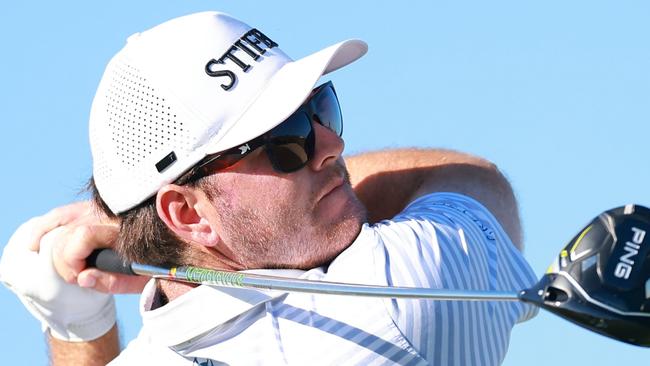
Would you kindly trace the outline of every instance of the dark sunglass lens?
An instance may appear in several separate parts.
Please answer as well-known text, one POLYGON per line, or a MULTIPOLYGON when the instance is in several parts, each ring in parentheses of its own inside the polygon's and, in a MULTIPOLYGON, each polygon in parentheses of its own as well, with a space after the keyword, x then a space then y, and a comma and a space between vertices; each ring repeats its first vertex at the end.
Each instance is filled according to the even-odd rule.
POLYGON ((315 116, 320 124, 329 128, 339 136, 342 136, 342 116, 339 103, 334 91, 331 87, 326 86, 313 98, 313 106, 315 109, 315 116))
POLYGON ((312 131, 312 127, 307 116, 303 113, 298 112, 293 114, 286 120, 282 123, 274 128, 267 134, 268 138, 272 140, 278 137, 284 137, 289 136, 306 138, 312 131))
POLYGON ((289 173, 297 170, 301 168, 312 158, 313 154, 314 136, 312 127, 308 117, 305 113, 298 112, 294 114, 281 124, 269 132, 266 148, 269 158, 276 169, 280 171, 289 173))
POLYGON ((296 137, 279 137, 269 142, 266 147, 270 159, 276 169, 287 173, 295 171, 303 167, 311 157, 308 151, 306 138, 296 137))

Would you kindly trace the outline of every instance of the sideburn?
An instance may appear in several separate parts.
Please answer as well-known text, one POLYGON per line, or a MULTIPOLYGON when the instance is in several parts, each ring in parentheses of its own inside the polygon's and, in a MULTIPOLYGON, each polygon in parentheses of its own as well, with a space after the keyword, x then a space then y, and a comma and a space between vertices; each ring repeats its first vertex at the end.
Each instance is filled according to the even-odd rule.
POLYGON ((142 207, 138 207, 121 215, 120 232, 116 241, 116 249, 121 256, 128 260, 144 264, 159 266, 172 266, 185 265, 185 254, 187 245, 173 234, 158 217, 154 197, 151 203, 147 202, 142 207))
MULTIPOLYGON (((110 218, 119 220, 120 230, 115 242, 115 249, 122 258, 132 262, 160 266, 177 266, 189 264, 188 245, 173 234, 166 226, 158 216, 155 201, 155 195, 137 206, 123 213, 116 215, 111 211, 101 197, 91 176, 86 186, 85 190, 90 193, 95 209, 100 213, 110 218)), ((199 187, 205 185, 199 181, 187 184, 199 187)))

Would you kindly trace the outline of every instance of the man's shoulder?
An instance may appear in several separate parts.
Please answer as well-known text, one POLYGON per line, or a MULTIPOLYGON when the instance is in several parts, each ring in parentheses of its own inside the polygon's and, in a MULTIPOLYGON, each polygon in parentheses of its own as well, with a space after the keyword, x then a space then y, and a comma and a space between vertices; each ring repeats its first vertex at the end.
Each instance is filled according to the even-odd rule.
POLYGON ((493 240, 494 234, 494 226, 498 226, 496 219, 482 204, 470 197, 461 194, 449 192, 438 192, 424 195, 413 201, 398 214, 391 219, 372 224, 364 224, 358 236, 349 248, 341 254, 339 258, 363 256, 370 251, 382 250, 377 247, 396 242, 416 240, 420 236, 430 236, 434 234, 440 235, 450 233, 442 229, 452 226, 456 228, 464 228, 469 231, 478 231, 485 234, 487 238, 493 240))
POLYGON ((450 192, 434 192, 419 197, 408 204, 403 211, 398 214, 394 219, 401 217, 399 216, 418 214, 423 215, 440 212, 450 211, 465 214, 469 214, 473 212, 490 214, 490 212, 485 206, 475 199, 469 196, 460 193, 450 192))
MULTIPOLYGON (((388 264, 389 257, 400 256, 417 256, 421 251, 423 247, 431 248, 443 243, 456 242, 459 228, 472 237, 485 234, 487 239, 494 240, 494 230, 487 223, 486 216, 490 214, 482 205, 471 198, 457 193, 432 193, 420 197, 412 202, 400 213, 391 219, 372 224, 364 224, 355 241, 330 264, 329 271, 353 273, 357 276, 362 272, 357 269, 367 267, 382 268, 388 264)), ((358 280, 371 280, 369 277, 358 280)))
POLYGON ((382 235, 388 234, 388 238, 408 238, 414 235, 430 235, 433 231, 438 235, 453 234, 459 230, 480 233, 489 240, 494 240, 496 231, 503 232, 502 227, 494 216, 486 207, 476 200, 466 195, 450 192, 437 192, 424 195, 409 203, 405 209, 393 218, 373 225, 373 229, 382 235))

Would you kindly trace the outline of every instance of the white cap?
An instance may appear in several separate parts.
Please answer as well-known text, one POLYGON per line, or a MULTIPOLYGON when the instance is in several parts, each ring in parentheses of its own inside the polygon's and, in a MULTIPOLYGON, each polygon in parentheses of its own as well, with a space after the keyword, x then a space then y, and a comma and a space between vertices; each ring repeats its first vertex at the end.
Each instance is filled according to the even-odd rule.
POLYGON ((134 207, 156 193, 163 185, 172 182, 207 155, 240 145, 266 132, 282 122, 302 104, 321 76, 351 63, 366 53, 368 47, 363 41, 350 40, 339 43, 296 61, 284 54, 270 37, 240 21, 222 13, 202 12, 173 19, 129 38, 125 47, 114 56, 107 66, 93 102, 90 117, 90 142, 93 158, 93 176, 100 195, 112 211, 117 214, 134 207))

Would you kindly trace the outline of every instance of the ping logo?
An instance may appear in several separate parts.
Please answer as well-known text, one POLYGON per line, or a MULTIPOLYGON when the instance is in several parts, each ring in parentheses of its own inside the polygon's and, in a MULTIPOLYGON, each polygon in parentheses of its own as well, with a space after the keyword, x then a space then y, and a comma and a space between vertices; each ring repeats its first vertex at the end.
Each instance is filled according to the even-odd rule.
POLYGON ((614 274, 617 278, 628 279, 635 263, 634 259, 638 254, 645 237, 647 231, 632 226, 631 230, 633 233, 631 240, 626 242, 624 248, 623 247, 624 253, 620 257, 614 271, 614 274))

